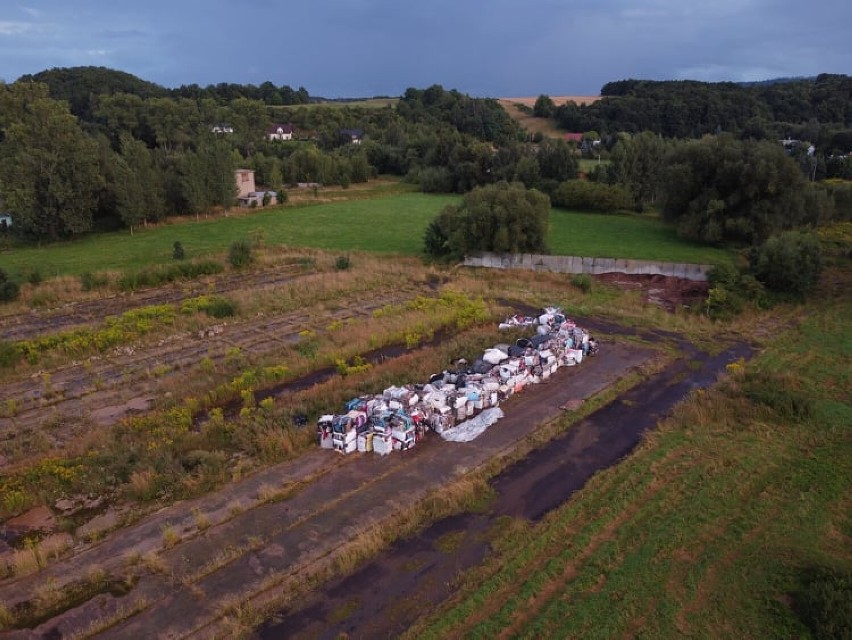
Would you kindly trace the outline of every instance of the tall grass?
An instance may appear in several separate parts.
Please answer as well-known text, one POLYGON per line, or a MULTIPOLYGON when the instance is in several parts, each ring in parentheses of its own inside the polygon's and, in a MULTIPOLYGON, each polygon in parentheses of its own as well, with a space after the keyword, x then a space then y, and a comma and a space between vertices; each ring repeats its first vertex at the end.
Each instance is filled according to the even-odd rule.
POLYGON ((719 386, 693 395, 624 462, 595 476, 578 495, 537 524, 509 523, 493 543, 498 551, 491 559, 467 575, 453 600, 409 631, 406 637, 626 637, 641 633, 655 638, 706 637, 806 637, 807 631, 797 615, 796 599, 812 566, 852 570, 852 547, 844 543, 851 528, 848 487, 852 485, 852 406, 849 401, 848 368, 852 347, 848 323, 852 302, 826 301, 795 329, 777 333, 763 354, 751 363, 734 363, 719 386))

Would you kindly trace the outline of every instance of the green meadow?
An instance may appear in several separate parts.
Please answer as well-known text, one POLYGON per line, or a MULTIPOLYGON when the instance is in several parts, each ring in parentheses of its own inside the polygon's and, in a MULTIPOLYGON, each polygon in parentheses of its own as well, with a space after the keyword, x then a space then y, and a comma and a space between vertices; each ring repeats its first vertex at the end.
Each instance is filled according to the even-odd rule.
MULTIPOLYGON (((335 251, 365 251, 386 254, 420 255, 426 226, 444 206, 460 201, 457 196, 414 193, 396 193, 382 197, 362 198, 323 204, 292 204, 260 210, 232 209, 229 214, 210 218, 190 219, 137 229, 133 235, 126 231, 97 234, 71 241, 39 246, 14 246, 0 252, 0 266, 16 280, 36 268, 45 277, 93 272, 135 270, 172 261, 172 248, 175 241, 181 242, 188 259, 223 255, 234 240, 261 237, 265 244, 314 248, 335 251)), ((706 263, 726 262, 732 258, 726 251, 688 243, 678 238, 672 229, 657 219, 646 216, 607 216, 554 209, 551 215, 550 250, 557 254, 706 263)))

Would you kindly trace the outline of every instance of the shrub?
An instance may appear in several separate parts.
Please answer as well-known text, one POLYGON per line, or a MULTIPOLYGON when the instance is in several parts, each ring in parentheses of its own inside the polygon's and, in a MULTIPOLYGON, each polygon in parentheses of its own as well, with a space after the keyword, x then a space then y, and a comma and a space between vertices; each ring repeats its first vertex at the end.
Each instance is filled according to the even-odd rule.
POLYGON ((814 409, 813 400, 809 397, 798 392, 794 383, 788 381, 781 375, 758 371, 749 371, 743 381, 743 392, 746 397, 753 402, 764 405, 786 420, 797 421, 804 421, 811 417, 814 409))
POLYGON ((606 213, 633 208, 633 199, 631 193, 622 186, 582 180, 568 180, 561 183, 553 194, 553 205, 573 209, 596 211, 606 213))
POLYGON ((36 268, 30 270, 27 274, 27 280, 31 285, 36 286, 42 283, 44 279, 42 274, 40 270, 36 268))
POLYGON ((173 245, 173 251, 172 256, 174 260, 183 260, 185 257, 185 251, 180 241, 175 241, 173 245))
POLYGON ((219 318, 231 317, 235 315, 237 307, 236 303, 227 298, 219 296, 201 296, 187 300, 182 304, 181 309, 182 313, 203 312, 210 317, 219 318))
POLYGON ((852 575, 833 569, 822 568, 811 571, 805 578, 803 588, 796 598, 797 608, 802 619, 811 630, 816 640, 843 639, 852 638, 852 575))
POLYGON ((16 300, 20 294, 20 289, 18 284, 9 280, 8 276, 4 270, 0 268, 0 302, 8 302, 16 300))
POLYGON ((348 270, 351 265, 350 258, 347 256, 338 256, 335 262, 334 268, 339 271, 344 270, 348 270))
POLYGON ((740 313, 750 300, 757 308, 767 308, 770 302, 763 285, 750 274, 742 274, 734 265, 728 264, 714 266, 708 273, 709 292, 705 305, 708 317, 715 320, 723 320, 728 319, 740 313))
POLYGON ((751 256, 751 266, 756 278, 772 291, 803 296, 817 284, 823 267, 821 250, 818 239, 814 235, 791 231, 771 238, 753 252, 751 256))
POLYGON ((579 274, 574 274, 571 279, 572 285, 580 289, 585 294, 591 293, 593 286, 593 281, 590 275, 586 273, 581 273, 579 274))
POLYGON ((15 366, 21 359, 23 354, 16 346, 15 344, 4 340, 0 340, 0 368, 10 368, 15 366))
POLYGON ((229 252, 229 263, 235 268, 241 268, 250 264, 253 262, 252 248, 249 242, 245 240, 237 240, 230 245, 229 252))
POLYGON ((88 291, 108 285, 109 281, 107 276, 95 274, 87 271, 79 276, 82 291, 88 291))
POLYGON ((136 272, 126 273, 119 278, 118 285, 121 290, 128 291, 144 287, 156 286, 181 279, 190 279, 206 275, 214 275, 222 272, 224 268, 220 263, 210 260, 197 262, 182 262, 167 267, 151 268, 136 272))

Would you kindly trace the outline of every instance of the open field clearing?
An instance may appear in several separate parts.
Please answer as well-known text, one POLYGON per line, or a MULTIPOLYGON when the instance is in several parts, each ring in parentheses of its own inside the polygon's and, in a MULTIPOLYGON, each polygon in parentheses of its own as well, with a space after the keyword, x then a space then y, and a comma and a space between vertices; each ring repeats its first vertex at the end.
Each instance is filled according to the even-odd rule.
MULTIPOLYGON (((314 445, 313 429, 294 427, 294 413, 317 414, 362 391, 426 377, 450 361, 500 339, 494 322, 512 309, 490 297, 498 292, 541 305, 543 299, 561 299, 568 285, 565 277, 539 275, 535 294, 530 294, 531 273, 507 280, 504 273, 438 273, 412 260, 372 258, 356 254, 350 271, 299 275, 270 287, 266 270, 258 273, 262 288, 254 292, 246 277, 242 294, 231 293, 242 310, 220 333, 202 339, 185 333, 177 320, 154 325, 144 338, 123 344, 121 351, 74 364, 63 352, 47 353, 38 365, 19 364, 4 384, 6 420, 3 441, 2 507, 7 515, 24 512, 33 505, 45 505, 56 514, 44 522, 6 520, 2 555, 6 576, 0 587, 14 626, 29 626, 52 619, 68 608, 74 630, 97 622, 109 593, 124 592, 141 580, 164 594, 159 567, 169 564, 159 553, 186 553, 187 526, 196 528, 190 537, 205 550, 217 524, 244 523, 246 533, 231 538, 245 541, 225 557, 200 551, 190 577, 181 579, 190 587, 207 575, 239 585, 217 571, 242 555, 247 562, 261 540, 271 540, 275 532, 254 520, 272 495, 288 510, 297 508, 286 496, 338 464, 341 458, 324 451, 305 455, 314 445), (288 459, 296 461, 292 484, 282 487, 272 475, 259 486, 253 473, 288 459), (173 507, 167 520, 144 515, 181 497, 190 498, 211 492, 212 507, 173 507), (353 356, 386 345, 402 345, 391 356, 359 365, 353 356), (309 377, 330 364, 337 374, 288 391, 288 381, 309 377), (220 494, 216 489, 249 474, 255 482, 220 494), (142 541, 132 532, 134 526, 148 527, 142 541)), ((149 608, 137 596, 113 600, 117 618, 149 608)), ((327 501, 305 493, 302 509, 306 517, 327 501)), ((599 305, 618 293, 602 291, 587 298, 599 305)), ((629 296, 624 307, 642 310, 642 302, 629 296)), ((425 484, 410 493, 412 500, 429 489, 425 484)), ((196 319, 202 329, 213 320, 196 319)), ((428 475, 430 466, 413 463, 428 475)), ((313 254, 319 264, 331 258, 313 254)), ((376 512, 360 509, 374 519, 376 512)))
POLYGON ((776 333, 753 363, 732 363, 720 385, 692 395, 626 461, 599 474, 568 503, 548 514, 541 522, 507 519, 492 543, 497 552, 472 572, 466 572, 449 604, 412 630, 407 637, 584 637, 807 637, 792 608, 805 576, 816 567, 852 570, 852 493, 852 408, 849 403, 849 362, 852 357, 851 306, 848 295, 812 311, 800 326, 776 333))
POLYGON ((675 230, 657 217, 630 215, 607 215, 585 213, 553 208, 550 220, 549 248, 552 254, 597 257, 626 257, 637 259, 706 264, 718 264, 733 261, 733 255, 727 250, 689 242, 677 237, 675 230))
MULTIPOLYGON (((537 96, 530 97, 506 98, 497 99, 499 103, 511 118, 520 124, 523 129, 532 134, 539 133, 546 137, 557 138, 563 138, 565 131, 556 127, 553 120, 546 118, 534 117, 531 112, 521 109, 518 104, 531 110, 536 102, 537 96)), ((569 101, 573 101, 579 105, 590 104, 600 99, 600 96, 550 96, 555 105, 559 106, 569 101)))
MULTIPOLYGON (((586 105, 591 104, 601 99, 601 96, 586 96, 567 95, 563 96, 549 96, 556 106, 560 106, 570 101, 574 102, 578 105, 586 105)), ((538 96, 527 96, 523 97, 506 97, 498 99, 500 103, 519 104, 532 108, 537 100, 538 96)))
MULTIPOLYGON (((277 247, 266 234, 253 267, 122 295, 91 293, 75 307, 72 290, 62 309, 36 310, 31 333, 21 309, 0 319, 0 327, 19 336, 5 344, 0 379, 0 625, 5 637, 244 637, 275 633, 275 617, 298 615, 297 606, 365 567, 399 539, 451 514, 463 514, 435 536, 423 559, 447 558, 439 578, 425 586, 415 581, 424 564, 391 573, 433 603, 424 608, 402 604, 379 618, 415 635, 584 635, 604 618, 615 635, 628 635, 648 618, 662 637, 685 633, 799 629, 787 605, 801 568, 822 563, 850 565, 848 362, 850 358, 848 276, 839 266, 830 270, 820 308, 786 306, 745 314, 722 326, 674 304, 669 314, 639 290, 623 291, 600 280, 581 290, 568 275, 426 266, 417 257, 352 251, 346 268, 335 268, 342 251, 277 247), (602 340, 602 354, 506 401, 506 417, 472 443, 448 443, 431 433, 412 450, 385 457, 318 450, 312 421, 356 396, 415 381, 518 335, 498 332, 499 319, 557 304, 602 340), (754 361, 731 362, 748 344, 762 350, 754 361), (635 446, 646 429, 651 433, 629 459, 606 470, 635 446), (622 421, 595 421, 598 411, 617 413, 622 421), (428 585, 450 585, 457 595, 442 605, 446 592, 428 585), (723 380, 700 394, 689 390, 711 384, 720 368, 723 380), (737 598, 747 602, 739 616, 727 614, 737 598), (562 504, 597 469, 603 470, 573 498, 562 504), (475 536, 479 513, 494 520, 475 536), (416 621, 441 605, 441 618, 416 621)), ((342 601, 327 618, 358 636, 358 602, 342 601)), ((600 233, 621 221, 656 223, 643 218, 587 216, 600 233)), ((388 196, 391 202, 427 202, 425 195, 388 196)), ((348 211, 341 203, 309 208, 348 211)))
MULTIPOLYGON (((0 265, 14 277, 20 278, 36 266, 45 278, 59 275, 80 277, 84 273, 113 274, 130 273, 157 266, 176 266, 171 256, 173 242, 180 241, 190 259, 221 258, 235 239, 256 240, 267 246, 306 247, 335 251, 366 251, 381 254, 393 253, 414 256, 421 255, 425 228, 444 206, 458 202, 457 197, 406 193, 303 206, 274 207, 261 211, 232 210, 231 216, 186 221, 138 230, 133 236, 125 232, 94 235, 77 241, 41 247, 22 247, 0 252, 0 265)), ((725 262, 731 259, 726 251, 701 246, 683 241, 659 220, 648 216, 609 216, 571 212, 555 209, 551 213, 550 245, 552 253, 598 257, 612 257, 703 263, 725 262)))
POLYGON ((445 205, 458 200, 452 196, 404 194, 386 197, 348 200, 344 202, 309 206, 272 207, 259 211, 231 209, 232 215, 165 225, 139 230, 133 235, 123 232, 94 235, 72 242, 42 247, 17 248, 3 253, 0 259, 7 272, 15 273, 38 265, 45 277, 56 275, 79 275, 83 273, 141 269, 153 265, 174 263, 171 257, 173 243, 180 240, 189 259, 223 254, 235 239, 251 239, 253 233, 259 234, 265 244, 294 246, 346 251, 356 250, 417 255, 421 252, 425 227, 445 205))

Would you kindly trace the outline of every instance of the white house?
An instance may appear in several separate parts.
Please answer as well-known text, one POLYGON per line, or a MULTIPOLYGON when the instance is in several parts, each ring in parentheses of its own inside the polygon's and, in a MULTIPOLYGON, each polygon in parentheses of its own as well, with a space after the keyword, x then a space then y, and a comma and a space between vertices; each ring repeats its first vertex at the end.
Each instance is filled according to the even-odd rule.
POLYGON ((0 230, 4 230, 12 226, 12 218, 10 214, 4 213, 0 213, 0 230))
POLYGON ((293 136, 293 129, 292 125, 275 124, 267 130, 267 137, 269 141, 278 140, 292 140, 293 136))
POLYGON ((226 123, 220 123, 211 127, 211 132, 215 134, 233 134, 234 130, 232 126, 226 123))

